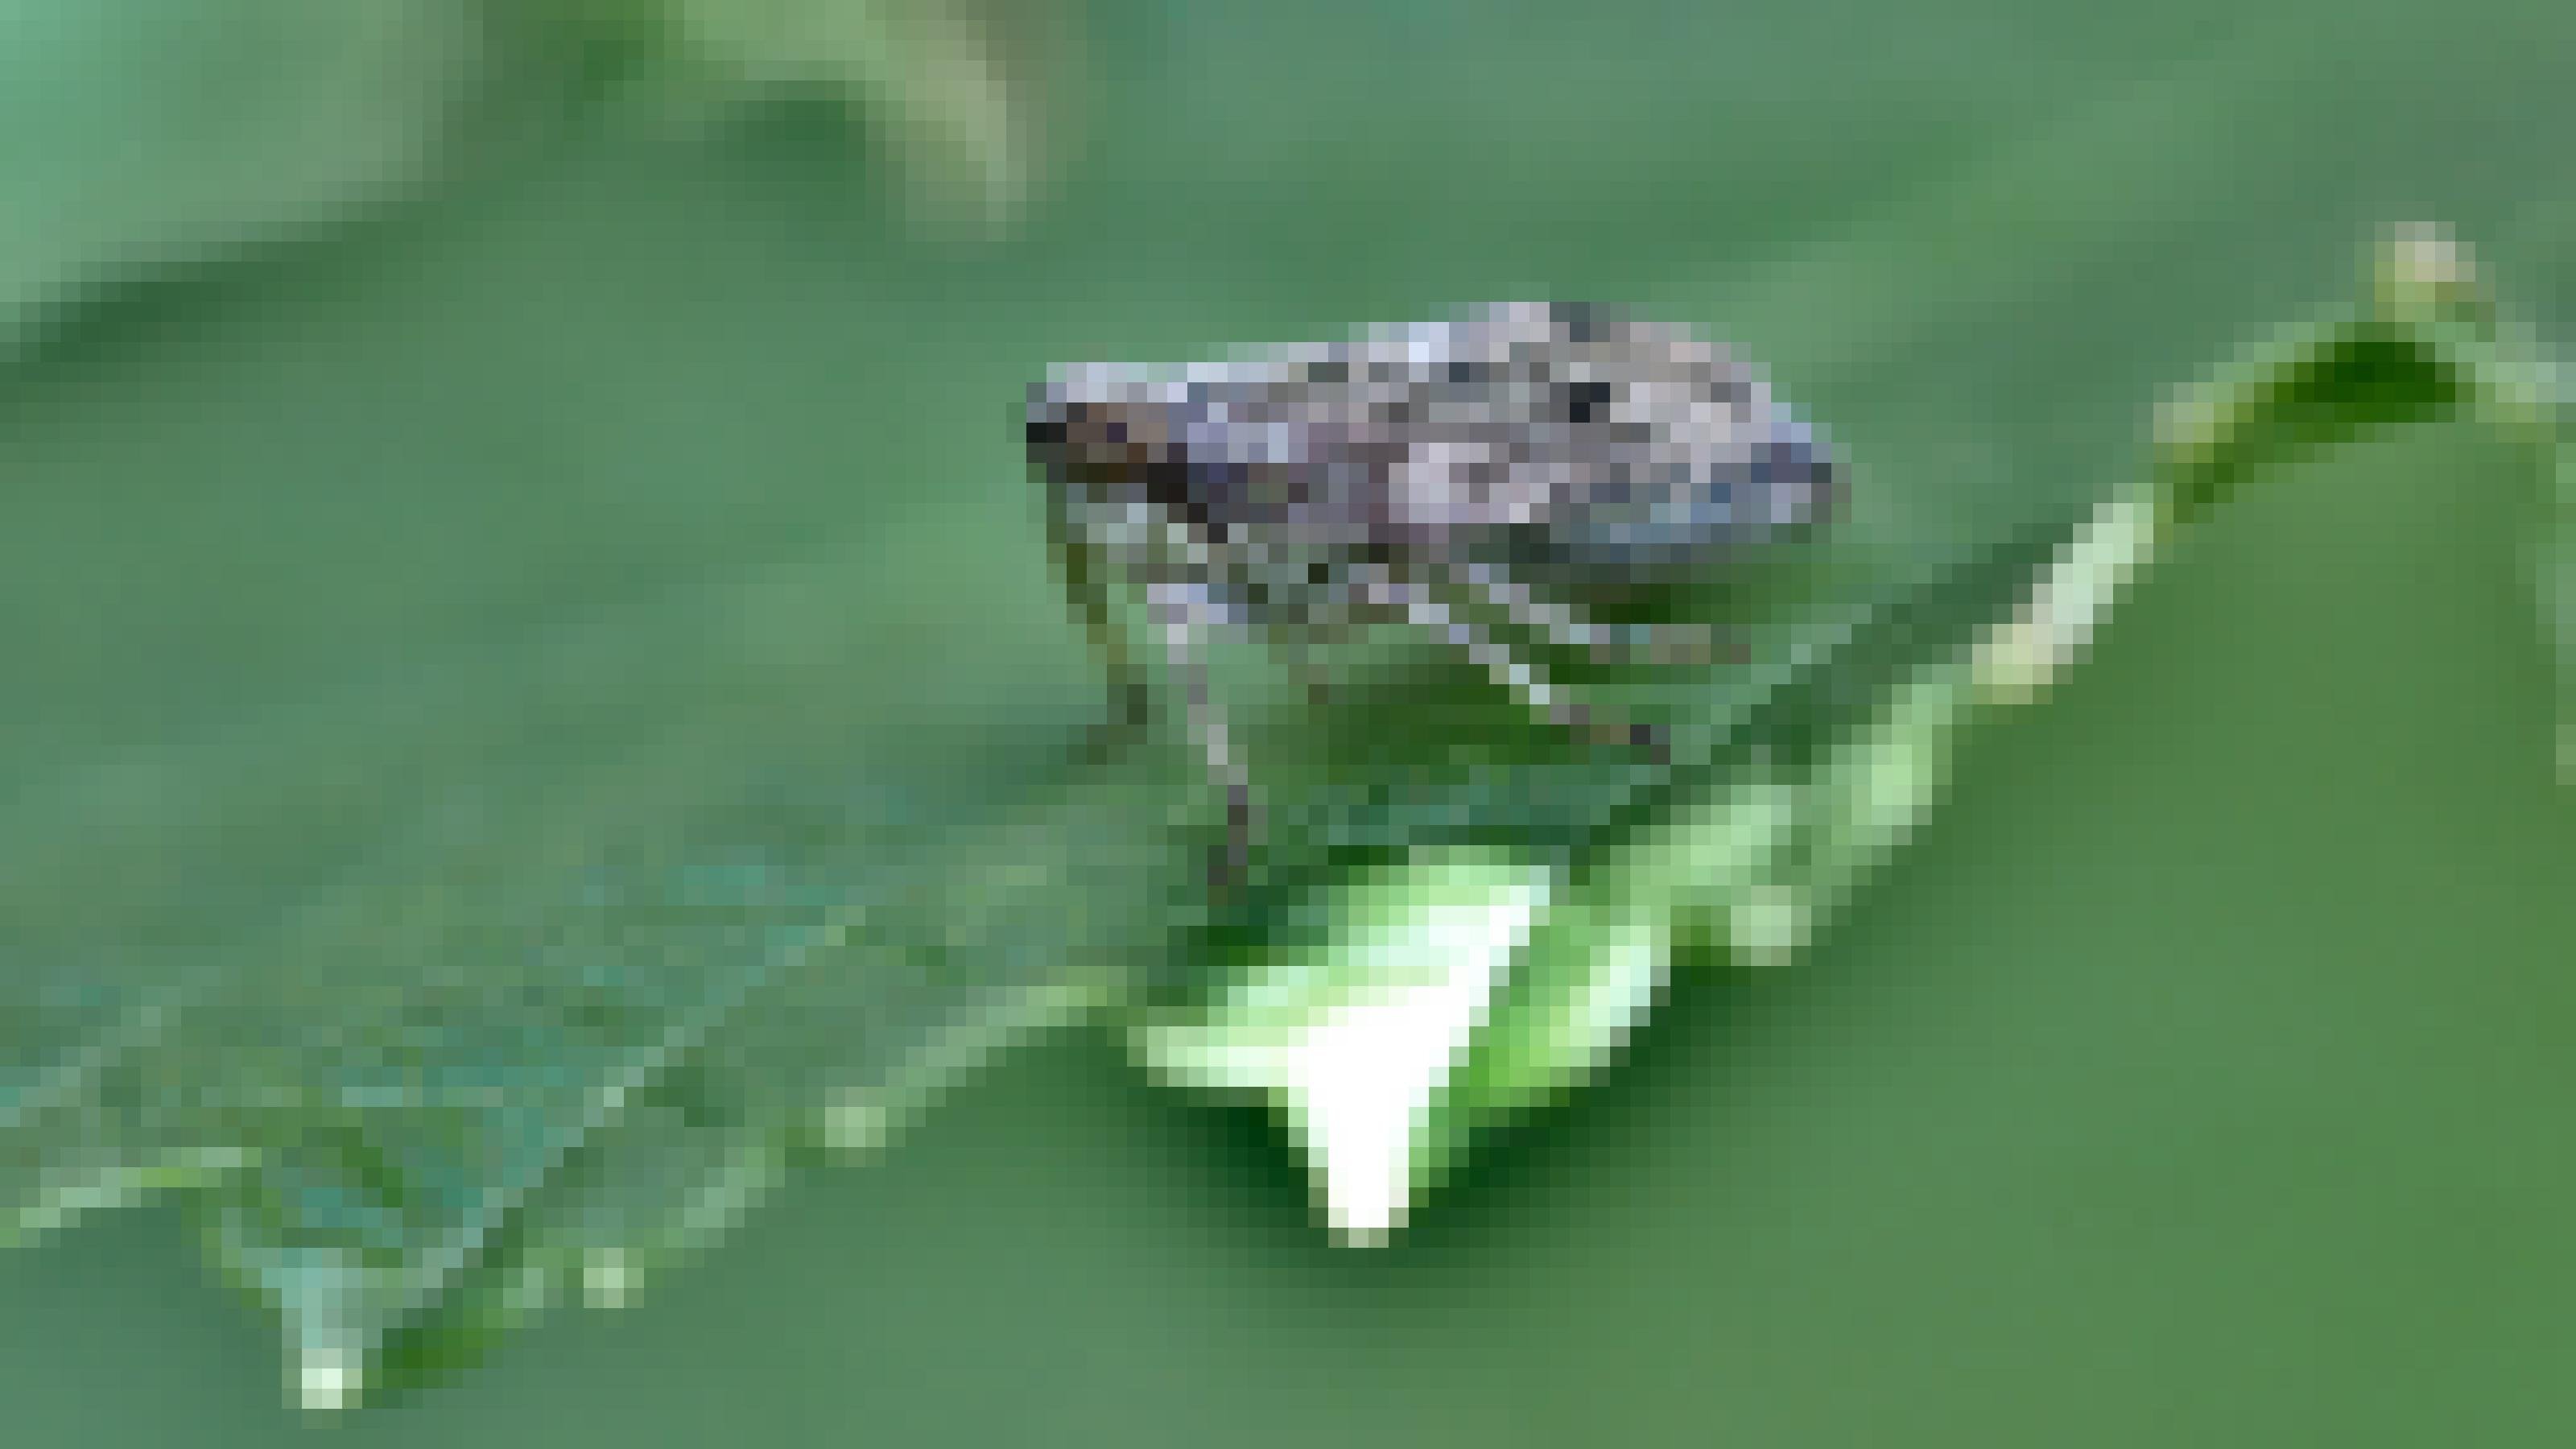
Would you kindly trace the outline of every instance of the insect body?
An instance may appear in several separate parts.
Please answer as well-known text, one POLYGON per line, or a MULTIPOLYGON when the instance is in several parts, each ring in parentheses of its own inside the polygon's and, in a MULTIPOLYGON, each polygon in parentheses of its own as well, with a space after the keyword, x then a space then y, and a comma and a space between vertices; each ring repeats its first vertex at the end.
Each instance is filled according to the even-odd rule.
POLYGON ((1283 346, 1176 369, 1096 364, 1057 368, 1028 402, 1027 446, 1047 493, 1051 531, 1074 604, 1109 663, 1129 721, 1151 706, 1149 691, 1110 613, 1113 590, 1138 587, 1212 776, 1226 791, 1240 846, 1249 847, 1254 816, 1251 786, 1207 681, 1201 642, 1210 627, 1243 626, 1286 641, 1333 635, 1355 625, 1392 621, 1448 642, 1541 716, 1583 732, 1653 749, 1654 735, 1566 697, 1509 640, 1504 628, 1597 656, 1709 659, 1710 640, 1685 626, 1605 623, 1624 600, 1723 571, 1744 549, 1822 520, 1835 486, 1831 455, 1747 365, 1682 330, 1579 305, 1507 303, 1478 307, 1442 321, 1367 329, 1344 343, 1283 346))

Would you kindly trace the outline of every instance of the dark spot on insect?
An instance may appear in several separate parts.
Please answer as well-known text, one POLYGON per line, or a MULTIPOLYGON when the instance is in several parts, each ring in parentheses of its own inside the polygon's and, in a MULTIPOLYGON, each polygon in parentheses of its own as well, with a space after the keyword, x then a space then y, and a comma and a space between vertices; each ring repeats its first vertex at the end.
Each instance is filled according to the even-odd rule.
POLYGON ((1206 501, 1202 489, 1193 477, 1189 459, 1177 450, 1156 449, 1149 454, 1141 471, 1147 498, 1153 505, 1194 526, 1204 527, 1207 522, 1206 501))
POLYGON ((1764 441, 1757 451, 1757 479, 1765 483, 1812 483, 1824 480, 1830 474, 1830 457, 1807 431, 1801 428, 1764 441))
POLYGON ((1451 384, 1462 386, 1472 383, 1475 379, 1477 371, 1476 364, 1469 360, 1455 359, 1444 364, 1443 373, 1445 380, 1451 384))
POLYGON ((1573 382, 1564 390, 1567 419, 1578 426, 1591 424, 1605 417, 1611 405, 1613 390, 1608 382, 1596 379, 1573 382))
POLYGON ((1613 318, 1608 309, 1592 303, 1574 302, 1556 306, 1554 319, 1558 328, 1569 342, 1579 345, 1593 344, 1602 340, 1612 328, 1613 318))

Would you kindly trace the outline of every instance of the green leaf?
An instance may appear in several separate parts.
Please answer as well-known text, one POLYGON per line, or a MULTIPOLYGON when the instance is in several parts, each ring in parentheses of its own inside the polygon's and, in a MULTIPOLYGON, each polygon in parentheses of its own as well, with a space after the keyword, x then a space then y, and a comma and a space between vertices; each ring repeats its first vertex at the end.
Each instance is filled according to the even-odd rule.
POLYGON ((2238 479, 2382 427, 2416 421, 2471 417, 2528 447, 2532 458, 2537 494, 2529 570, 2557 685, 2561 776, 2576 775, 2576 582, 2571 582, 2570 541, 2576 466, 2566 445, 2570 405, 2563 375, 2525 328, 2503 315, 2466 250, 2437 226, 2394 227, 2374 245, 2367 298, 2327 321, 2291 329, 2175 399, 2161 417, 2155 493, 2164 524, 2192 523, 2229 494, 2238 479))
MULTIPOLYGON (((354 496, 370 530, 408 526, 372 434, 357 466, 204 484, 273 487, 253 516, 298 530, 238 527, 196 493, 157 494, 124 528, 164 528, 151 568, 220 551, 219 588, 176 586, 192 615, 257 598, 262 630, 291 632, 314 614, 361 616, 333 646, 229 673, 122 743, 106 720, 12 718, 9 832, 0 838, 0 1222, 34 1231, 166 1185, 202 1188, 216 1250, 281 1313, 299 1393, 321 1404, 421 1381, 548 1302, 627 1298, 660 1265, 702 1247, 804 1151, 874 1145, 994 1043, 1157 973, 1227 1005, 1157 1023, 1225 1039, 1268 972, 1282 973, 1283 1021, 1368 1013, 1410 981, 1434 999, 1480 1001, 1462 1050, 1416 1055, 1409 1093, 1435 1081, 1419 1122, 1344 1096, 1333 1121, 1374 1122, 1375 1196, 1325 1183, 1387 1224, 1467 1157, 1478 1133, 1536 1110, 1615 1058, 1676 961, 1722 951, 1777 962, 1796 956, 1937 790, 1962 721, 1986 702, 2034 692, 2076 656, 2130 577, 2163 549, 2168 496, 2192 519, 2296 450, 2476 397, 2510 414, 2541 374, 2439 289, 2334 318, 2254 367, 2271 409, 2182 480, 1783 622, 1760 636, 1761 669, 1688 689, 1665 684, 1695 766, 1672 776, 1551 750, 1473 683, 1397 660, 1390 692, 1306 737, 1301 715, 1270 716, 1276 768, 1302 814, 1273 866, 1271 895, 1203 929, 1186 883, 1205 831, 1173 819, 1198 806, 1170 741, 1067 773, 1063 746, 1097 708, 1002 504, 957 503, 979 468, 990 412, 981 393, 943 419, 977 465, 851 479, 850 450, 800 471, 868 496, 794 565, 709 546, 699 578, 552 577, 586 556, 563 539, 511 555, 538 510, 482 512, 463 478, 503 452, 400 477, 425 493, 447 487, 474 567, 541 577, 546 593, 499 597, 504 625, 444 643, 392 607, 385 554, 349 548, 329 509, 354 496), (1512 923, 1525 911, 1528 942, 1498 963, 1490 953, 1406 954, 1437 919, 1512 923)), ((648 440, 625 453, 549 455, 543 466, 594 553, 652 503, 636 456, 673 435, 620 418, 648 440)), ((590 382, 587 354, 544 352, 546 324, 601 310, 507 318, 512 346, 539 350, 521 396, 590 382)), ((351 400, 309 372, 247 408, 220 390, 211 413, 327 414, 351 400)), ((2013 270, 1978 210, 1929 191, 1962 260, 2013 270)), ((761 396, 844 385, 845 342, 761 378, 761 396)), ((871 296, 903 354, 945 346, 947 318, 871 296)), ((2566 659, 2568 487, 2545 556, 2566 659)), ((1809 268, 1796 312, 1895 266, 1809 268)), ((719 406, 681 430, 721 435, 673 468, 734 469, 719 406)), ((185 670, 183 647, 100 662, 121 681, 185 670)), ((705 333, 740 297, 648 299, 705 333)), ((2123 177, 2083 145, 2051 147, 2070 174, 2123 177)), ((11 416, 11 477, 50 476, 11 416)), ((220 375, 273 352, 220 331, 220 375)), ((397 308, 396 349, 444 336, 397 308)), ((659 374, 601 385, 612 396, 658 398, 659 374)), ((12 569, 97 570, 32 548, 12 569)), ((1986 190, 2041 195, 2009 167, 1986 190)), ((75 607, 119 594, 55 582, 75 607)))
POLYGON ((2034 700, 2091 646, 2113 607, 2178 531, 2301 455, 2383 427, 2474 412, 2539 444, 2545 492, 2563 530, 2543 542, 2544 586, 2563 681, 2567 646, 2566 472, 2549 372, 2532 347, 2502 345, 2492 311, 2452 244, 2420 229, 2391 235, 2364 303, 2284 333, 2178 397, 2163 415, 2157 452, 2141 485, 2113 492, 2074 520, 2043 524, 1863 605, 1855 622, 1834 626, 1832 606, 1772 636, 1758 666, 1728 688, 1682 703, 1697 751, 1659 778, 1532 772, 1481 758, 1442 805, 1423 761, 1405 757, 1355 793, 1411 802, 1371 844, 1369 862, 1339 871, 1312 863, 1261 907, 1272 921, 1298 922, 1222 959, 1226 977, 1143 1033, 1145 1060, 1186 1084, 1266 1091, 1280 1104, 1317 1176, 1331 1225, 1349 1241, 1379 1242, 1462 1164, 1475 1137, 1556 1099, 1601 1067, 1647 1018, 1678 958, 1709 946, 1750 965, 1795 959, 1938 801, 1968 725, 1989 712, 2034 700), (1555 829, 1469 850, 1456 843, 1471 794, 1502 794, 1555 829))
POLYGON ((1412 1197, 1421 1136, 1442 1113, 1451 1078, 1470 1042, 1479 1035, 1523 948, 1548 912, 1553 881, 1547 867, 1500 851, 1442 848, 1359 876, 1335 894, 1321 939, 1285 936, 1271 943, 1206 1017, 1148 1026, 1140 1039, 1147 1060, 1174 1079, 1204 1088, 1267 1093, 1276 1099, 1317 1175, 1330 1228, 1351 1242, 1382 1241, 1399 1224, 1412 1197))
POLYGON ((0 1217, 18 1236, 179 1180, 199 1184, 218 1261, 281 1320, 295 1396, 316 1407, 348 1404, 435 1376, 551 1302, 624 1300, 658 1266, 712 1241, 804 1153, 874 1148, 993 1048, 1101 997, 1150 962, 1196 860, 1172 825, 1189 781, 1160 734, 1089 765, 1072 748, 1101 707, 1045 586, 996 554, 979 592, 982 657, 946 668, 942 633, 918 623, 961 578, 955 511, 915 512, 889 490, 866 527, 809 555, 556 623, 505 647, 393 660, 334 691, 254 700, 195 732, 14 798, 0 893, 0 1046, 0 1217))
MULTIPOLYGON (((214 1194, 213 1245, 229 1273, 276 1309, 290 1337, 297 1395, 308 1407, 331 1408, 438 1378, 544 1307, 570 1300, 615 1307, 639 1291, 656 1268, 711 1243, 811 1151, 877 1149, 930 1097, 1016 1034, 1052 1023, 1110 988, 1147 922, 1116 907, 1155 898, 1158 834, 1119 812, 1145 797, 1133 773, 1073 781, 1054 802, 1035 784, 1013 826, 931 846, 912 867, 921 878, 868 897, 754 866, 595 892, 582 910, 549 908, 524 931, 489 932, 490 894, 465 893, 477 940, 399 941, 423 956, 475 962, 446 992, 414 989, 371 1009, 316 982, 304 1008, 343 1028, 298 1046, 304 1089, 265 1123, 259 1170, 231 1178, 214 1194), (1142 850, 1100 850, 1102 839, 1138 842, 1142 850)), ((244 1014, 268 1005, 269 979, 244 1014)), ((359 941, 392 945, 372 926, 359 941)))

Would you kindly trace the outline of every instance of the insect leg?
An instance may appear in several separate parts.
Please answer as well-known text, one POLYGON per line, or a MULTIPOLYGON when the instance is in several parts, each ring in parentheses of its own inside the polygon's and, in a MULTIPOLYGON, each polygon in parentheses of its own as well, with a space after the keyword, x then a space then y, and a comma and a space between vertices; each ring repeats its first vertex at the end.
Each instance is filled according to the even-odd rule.
POLYGON ((1644 748, 1659 758, 1666 752, 1662 732, 1647 724, 1625 720, 1618 715, 1572 700, 1483 626, 1460 616, 1419 582, 1395 577, 1381 566, 1363 563, 1353 571, 1368 602, 1399 614, 1408 624, 1447 641, 1535 713, 1557 727, 1604 744, 1644 748))
POLYGON ((1169 674, 1184 696, 1188 732, 1202 754, 1211 783, 1223 793, 1228 833, 1219 859, 1210 865, 1211 887, 1221 891, 1247 877, 1252 846, 1259 837, 1261 823, 1250 777, 1234 750, 1225 714, 1215 699, 1200 640, 1208 623, 1208 604, 1196 584, 1157 581, 1147 586, 1147 605, 1152 625, 1162 636, 1169 674))
POLYGON ((1535 633, 1557 647, 1584 650, 1597 659, 1677 666, 1702 666, 1717 663, 1722 656, 1713 631, 1705 625, 1690 623, 1647 623, 1613 626, 1591 623, 1567 605, 1542 598, 1489 563, 1465 563, 1452 572, 1457 582, 1520 628, 1535 633))
POLYGON ((1114 693, 1113 714, 1093 727, 1084 752, 1095 761, 1107 757, 1149 720, 1151 688, 1143 668, 1132 658, 1125 635, 1113 613, 1110 582, 1099 573, 1103 560, 1099 550, 1084 539, 1070 516, 1071 503, 1065 489, 1048 489, 1047 528, 1069 603, 1081 622, 1091 645, 1102 660, 1114 693))

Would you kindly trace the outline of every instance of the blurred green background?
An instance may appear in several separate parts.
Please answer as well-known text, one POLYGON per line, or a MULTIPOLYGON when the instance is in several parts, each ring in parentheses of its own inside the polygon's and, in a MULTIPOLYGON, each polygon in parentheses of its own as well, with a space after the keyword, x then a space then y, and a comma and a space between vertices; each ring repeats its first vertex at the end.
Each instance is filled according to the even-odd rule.
MULTIPOLYGON (((960 810, 1096 707, 1047 577, 1013 421, 1021 390, 1050 360, 1180 358, 1504 296, 1598 297, 1739 342, 1855 461, 1854 526, 1927 568, 2130 468, 2161 390, 2346 292, 2377 228, 2417 217, 2449 222, 2547 337, 2576 339, 2576 189, 2565 183, 2576 12, 2537 4, 1691 5, 1636 0, 1154 5, 1100 0, 1054 71, 1044 177, 1008 234, 974 239, 908 223, 865 141, 819 104, 676 126, 650 107, 511 106, 458 142, 418 201, 219 270, 117 292, 0 375, 0 871, 77 883, 60 919, 143 933, 177 896, 256 921, 345 870, 396 871, 474 822, 514 871, 615 843, 650 856, 804 798, 928 780, 921 811, 960 810)), ((384 1444, 881 1443, 2558 1444, 2576 1431, 2575 835, 2550 784, 2548 701, 2514 557, 2531 515, 2510 454, 2448 428, 2338 455, 2257 492, 2175 556, 2053 705, 1974 744, 1951 804, 1798 970, 1689 976, 1620 1070, 1484 1159, 1389 1252, 1329 1248, 1297 1168, 1260 1116, 1142 1090, 1108 1040, 1056 1039, 957 1091, 886 1161, 810 1175, 626 1313, 555 1316, 455 1383, 335 1428, 298 1423, 266 1324, 202 1272, 174 1213, 107 1214, 0 1268, 0 1408, 9 1444, 269 1443, 306 1430, 384 1444)), ((84 134, 19 92, 0 146, 69 167, 84 134)), ((345 154, 276 165, 339 197, 345 154)), ((175 222, 178 252, 262 228, 175 222)), ((374 86, 390 135, 427 122, 374 86)))

